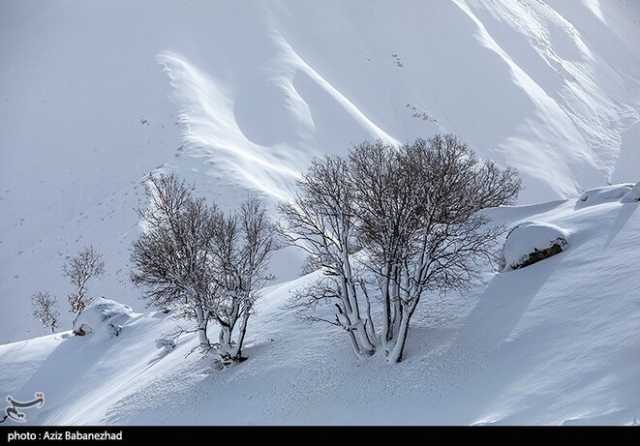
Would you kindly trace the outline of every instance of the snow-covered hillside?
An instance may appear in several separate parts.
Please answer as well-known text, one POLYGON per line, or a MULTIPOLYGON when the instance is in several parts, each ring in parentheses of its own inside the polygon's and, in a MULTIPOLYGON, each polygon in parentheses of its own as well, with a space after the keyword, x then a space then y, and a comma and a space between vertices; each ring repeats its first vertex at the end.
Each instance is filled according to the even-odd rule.
POLYGON ((161 312, 137 314, 112 304, 106 305, 113 318, 99 325, 100 317, 87 317, 98 328, 90 336, 72 336, 67 332, 0 346, 0 393, 27 400, 38 390, 46 393, 46 407, 28 411, 29 422, 51 424, 277 424, 372 423, 413 424, 417 423, 460 424, 634 424, 640 416, 640 364, 638 360, 640 311, 637 246, 640 242, 640 204, 609 197, 584 207, 578 199, 554 201, 538 205, 490 209, 493 218, 510 226, 531 220, 561 228, 570 240, 569 247, 560 254, 519 270, 485 274, 483 282, 464 295, 432 296, 422 307, 410 336, 406 361, 389 366, 381 355, 365 360, 355 358, 343 331, 307 325, 285 308, 291 291, 314 279, 313 274, 268 289, 251 322, 246 352, 250 360, 220 371, 212 370, 211 361, 189 353, 198 343, 195 334, 183 336, 173 350, 158 342, 181 323, 161 312), (116 320, 123 327, 116 337, 108 323, 116 320))
MULTIPOLYGON (((635 424, 640 416, 639 307, 640 219, 637 209, 640 151, 640 4, 634 0, 586 0, 312 1, 290 0, 156 2, 151 0, 74 1, 0 0, 0 394, 28 400, 38 391, 46 392, 46 407, 29 411, 29 422, 38 424, 465 423, 635 424), (467 293, 430 297, 414 318, 405 361, 392 367, 379 357, 356 360, 342 332, 304 323, 286 305, 291 293, 315 278, 299 275, 302 255, 291 248, 278 253, 272 268, 278 279, 264 294, 248 330, 247 362, 218 371, 192 351, 197 340, 185 334, 173 350, 167 335, 188 323, 162 312, 150 312, 129 280, 129 252, 141 228, 134 208, 145 205, 141 179, 151 171, 174 172, 197 185, 197 192, 230 207, 255 190, 274 204, 289 197, 295 181, 314 157, 343 152, 364 139, 401 143, 443 132, 454 132, 483 157, 518 168, 526 185, 518 206, 487 210, 494 221, 519 228, 505 248, 505 269, 499 273, 490 271, 467 293), (69 287, 60 271, 65 260, 90 243, 104 254, 107 273, 90 285, 92 293, 122 302, 98 301, 119 315, 83 338, 65 332, 47 336, 31 315, 30 295, 48 289, 65 305, 69 287), (561 237, 563 252, 518 270, 532 248, 546 249, 561 237)), ((71 316, 64 309, 63 326, 71 327, 71 316)), ((103 316, 88 312, 94 326, 103 316)))
MULTIPOLYGON (((198 184, 199 191, 228 206, 251 189, 277 199, 286 198, 293 181, 313 156, 344 150, 366 138, 403 142, 445 131, 455 132, 483 156, 519 168, 525 180, 523 204, 576 196, 585 188, 607 185, 607 181, 638 181, 640 133, 640 5, 633 0, 519 1, 504 0, 400 1, 200 1, 166 2, 121 0, 94 2, 0 1, 0 300, 0 343, 44 334, 30 316, 29 295, 44 287, 64 301, 69 290, 59 271, 65 258, 91 242, 105 254, 107 274, 93 289, 98 295, 116 296, 141 312, 140 293, 129 284, 128 250, 139 229, 133 208, 139 204, 141 176, 156 168, 174 171, 198 184)), ((287 258, 275 272, 283 282, 297 276, 297 262, 287 258)))

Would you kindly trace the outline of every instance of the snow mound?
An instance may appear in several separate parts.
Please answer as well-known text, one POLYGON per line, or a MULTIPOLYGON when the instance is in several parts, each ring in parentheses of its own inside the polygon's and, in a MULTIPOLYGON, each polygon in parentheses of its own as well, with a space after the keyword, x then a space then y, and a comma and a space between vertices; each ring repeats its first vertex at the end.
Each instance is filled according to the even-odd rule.
POLYGON ((622 183, 624 184, 619 184, 596 188, 584 192, 581 196, 576 204, 576 209, 598 205, 603 203, 621 200, 624 197, 632 190, 634 189, 634 183, 622 183))
POLYGON ((521 268, 532 264, 551 256, 558 254, 566 249, 568 245, 568 233, 559 227, 548 223, 532 222, 525 222, 516 226, 509 232, 503 248, 503 262, 504 270, 511 270, 521 268))
POLYGON ((640 182, 638 182, 633 188, 622 197, 621 201, 624 203, 632 202, 636 202, 640 201, 640 182))
POLYGON ((131 307, 122 304, 113 300, 104 298, 98 298, 84 311, 79 316, 74 322, 73 329, 73 333, 78 336, 83 336, 91 334, 95 332, 104 330, 114 336, 118 336, 125 324, 136 316, 131 307))

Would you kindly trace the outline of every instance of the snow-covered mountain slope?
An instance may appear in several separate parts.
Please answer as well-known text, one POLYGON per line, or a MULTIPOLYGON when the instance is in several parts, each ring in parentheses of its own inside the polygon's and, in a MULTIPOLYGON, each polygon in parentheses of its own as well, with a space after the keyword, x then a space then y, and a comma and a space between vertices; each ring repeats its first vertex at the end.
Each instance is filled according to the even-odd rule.
POLYGON ((587 206, 577 199, 490 210, 493 218, 510 226, 529 220, 559 227, 568 238, 569 248, 560 254, 518 270, 485 274, 483 282, 463 295, 433 296, 424 302, 410 334, 406 360, 398 365, 388 365, 380 355, 367 360, 356 359, 343 332, 322 326, 307 325, 285 308, 291 291, 314 279, 313 274, 267 289, 251 322, 246 352, 250 360, 221 371, 212 371, 211 362, 189 353, 198 343, 193 334, 183 336, 174 350, 168 351, 156 342, 181 323, 160 312, 137 314, 122 310, 122 331, 115 338, 104 325, 90 336, 76 337, 63 333, 0 346, 0 393, 27 400, 37 391, 45 391, 46 407, 28 411, 29 423, 64 424, 174 424, 367 423, 634 424, 640 416, 640 375, 638 327, 640 323, 639 279, 637 273, 640 220, 639 204, 597 194, 600 198, 587 206))
MULTIPOLYGON (((166 2, 122 0, 91 2, 0 1, 0 301, 0 343, 44 333, 30 317, 29 296, 40 288, 51 290, 64 303, 68 288, 59 271, 65 258, 91 242, 106 255, 107 275, 92 287, 95 294, 117 296, 140 311, 139 292, 128 283, 128 249, 139 228, 133 208, 139 204, 141 177, 155 168, 173 170, 198 184, 199 191, 228 206, 253 189, 280 200, 287 197, 293 181, 313 156, 343 151, 366 138, 403 142, 441 132, 455 132, 483 156, 519 168, 526 182, 522 203, 577 196, 581 189, 604 185, 609 181, 637 181, 640 106, 640 5, 633 0, 519 1, 493 0, 417 1, 200 1, 166 2)), ((275 273, 283 280, 294 278, 297 270, 288 259, 275 273)))

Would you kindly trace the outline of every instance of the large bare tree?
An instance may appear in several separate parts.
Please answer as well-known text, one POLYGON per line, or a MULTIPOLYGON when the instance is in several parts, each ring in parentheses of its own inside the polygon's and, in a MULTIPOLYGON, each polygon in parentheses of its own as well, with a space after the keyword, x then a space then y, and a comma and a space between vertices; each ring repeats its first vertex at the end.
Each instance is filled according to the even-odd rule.
POLYGON ((146 287, 146 296, 153 305, 160 307, 179 308, 188 317, 196 320, 200 348, 207 350, 211 347, 207 335, 208 309, 216 299, 219 291, 211 278, 215 273, 212 257, 214 253, 214 244, 218 229, 222 221, 222 215, 214 205, 209 207, 203 199, 197 199, 192 196, 192 189, 185 183, 173 175, 149 176, 146 183, 146 195, 149 201, 148 206, 138 210, 145 228, 139 239, 134 242, 131 259, 133 264, 132 281, 137 285, 146 287))
POLYGON ((131 275, 133 282, 146 288, 146 297, 156 306, 178 308, 189 317, 196 320, 200 348, 206 352, 214 350, 223 361, 242 361, 242 349, 249 319, 261 288, 269 277, 266 270, 274 244, 274 229, 260 200, 250 197, 235 214, 226 215, 214 204, 209 205, 201 198, 193 198, 192 189, 174 175, 149 177, 147 185, 148 206, 138 211, 146 228, 134 245, 131 259, 134 267, 131 275), (218 342, 210 342, 207 329, 210 321, 220 325, 218 342))
POLYGON ((220 325, 219 340, 220 351, 229 359, 237 361, 243 360, 242 349, 249 319, 256 301, 260 296, 260 290, 270 278, 267 269, 271 254, 275 247, 275 227, 269 219, 265 208, 261 201, 256 198, 250 198, 241 205, 239 212, 224 218, 216 239, 215 259, 220 271, 212 277, 215 284, 221 292, 210 313, 220 325), (234 331, 238 331, 235 340, 233 339, 234 331))
POLYGON ((497 239, 504 229, 494 225, 479 211, 485 208, 512 203, 520 189, 520 179, 513 169, 501 170, 491 161, 480 162, 468 147, 452 135, 444 135, 396 148, 379 143, 359 145, 351 154, 352 178, 356 192, 356 211, 359 223, 359 238, 369 255, 366 263, 379 278, 384 309, 383 337, 389 362, 399 362, 403 356, 411 318, 422 298, 426 294, 467 287, 485 265, 492 262, 497 239))
POLYGON ((376 344, 382 345, 389 362, 402 361, 411 319, 419 303, 427 294, 466 287, 482 268, 492 261, 496 242, 503 229, 491 223, 480 211, 485 208, 512 203, 520 189, 520 179, 513 169, 500 169, 492 162, 478 160, 469 148, 451 134, 398 147, 382 143, 363 143, 354 148, 348 159, 332 158, 316 161, 300 182, 296 200, 281 209, 286 222, 283 232, 288 241, 299 246, 310 254, 310 263, 324 271, 324 278, 296 295, 298 306, 310 306, 321 300, 336 299, 336 321, 326 321, 347 329, 357 354, 376 352, 376 344), (372 302, 364 278, 372 276, 378 285, 382 307, 381 333, 376 333, 371 313, 372 302))

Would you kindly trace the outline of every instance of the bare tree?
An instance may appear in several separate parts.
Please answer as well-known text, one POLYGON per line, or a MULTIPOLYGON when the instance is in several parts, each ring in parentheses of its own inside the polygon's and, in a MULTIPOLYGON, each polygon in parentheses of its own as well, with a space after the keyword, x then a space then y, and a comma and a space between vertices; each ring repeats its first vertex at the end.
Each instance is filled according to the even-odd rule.
MULTIPOLYGON (((301 293, 297 293, 298 304, 304 306, 311 303, 329 299, 335 303, 335 321, 327 321, 347 331, 356 355, 369 356, 375 353, 376 340, 372 320, 364 315, 361 309, 364 303, 358 286, 359 282, 354 266, 354 254, 357 249, 355 241, 357 227, 354 212, 354 195, 349 176, 349 165, 344 159, 327 157, 323 160, 314 161, 309 170, 298 183, 298 192, 293 202, 279 207, 284 220, 281 232, 284 240, 305 250, 309 255, 310 264, 322 270, 325 279, 301 293)), ((369 308, 368 301, 365 308, 369 308)))
POLYGON ((48 292, 41 291, 34 294, 32 298, 33 316, 42 323, 43 327, 50 329, 53 334, 59 325, 60 313, 57 308, 57 299, 48 292))
POLYGON ((211 347, 207 336, 208 308, 217 298, 219 290, 212 279, 214 272, 212 257, 214 253, 214 243, 222 217, 215 205, 210 207, 201 199, 196 199, 192 196, 191 189, 174 175, 167 176, 149 176, 146 185, 146 194, 150 205, 137 211, 144 222, 145 230, 134 244, 131 258, 134 268, 130 278, 137 285, 146 287, 146 297, 150 299, 151 304, 162 308, 177 307, 183 310, 188 317, 196 319, 200 347, 206 351, 211 347))
POLYGON ((416 208, 422 207, 422 200, 415 191, 414 179, 406 176, 402 171, 403 161, 402 153, 394 147, 380 142, 371 144, 365 143, 355 146, 350 155, 350 179, 356 197, 354 211, 358 218, 358 242, 367 249, 367 256, 362 263, 364 267, 372 271, 379 281, 383 307, 383 318, 381 339, 387 353, 399 329, 402 313, 397 284, 401 273, 401 263, 412 231, 420 225, 416 208))
POLYGON ((356 211, 359 223, 359 240, 369 255, 365 263, 379 279, 384 308, 383 333, 388 360, 395 363, 402 360, 411 318, 424 294, 467 287, 487 262, 492 263, 496 240, 503 231, 501 227, 494 225, 479 211, 484 208, 511 203, 517 196, 521 183, 517 174, 513 169, 500 170, 493 162, 479 162, 471 150, 452 135, 445 135, 397 148, 378 143, 359 145, 351 155, 352 179, 356 193, 356 211))
POLYGON ((274 247, 274 229, 260 200, 253 198, 246 201, 237 213, 227 216, 213 204, 208 206, 202 198, 194 198, 190 188, 174 175, 149 178, 147 186, 148 207, 138 210, 146 228, 134 245, 131 259, 134 267, 131 277, 135 284, 146 287, 146 296, 152 304, 163 308, 176 307, 182 310, 187 316, 196 320, 200 347, 204 352, 215 351, 223 361, 241 361, 243 345, 249 318, 260 289, 269 278, 266 271, 271 253, 274 247), (220 325, 219 343, 210 342, 207 331, 210 321, 220 325))
POLYGON ((93 246, 89 246, 80 251, 77 255, 69 260, 63 267, 64 274, 70 281, 74 289, 68 296, 68 300, 70 307, 70 311, 76 315, 74 322, 78 317, 95 298, 88 293, 88 283, 91 279, 99 276, 104 273, 104 262, 101 254, 97 252, 93 246))
POLYGON ((513 169, 500 170, 493 162, 479 162, 469 148, 450 134, 398 147, 381 143, 364 143, 354 148, 348 160, 333 158, 315 161, 301 181, 294 202, 280 207, 285 223, 282 229, 285 240, 306 250, 310 257, 310 264, 323 271, 323 278, 296 294, 294 306, 309 308, 326 299, 335 301, 336 311, 335 320, 310 315, 311 320, 322 320, 348 330, 355 351, 359 356, 375 353, 377 343, 381 343, 390 362, 402 361, 411 318, 425 294, 466 287, 486 263, 492 261, 496 241, 503 229, 490 223, 480 210, 513 202, 520 189, 520 179, 513 169), (372 276, 377 280, 382 306, 382 322, 380 335, 375 330, 366 278, 372 276))
POLYGON ((270 278, 267 269, 270 256, 275 246, 275 228, 267 216, 263 203, 256 198, 250 198, 242 204, 240 210, 235 214, 224 218, 216 239, 215 259, 220 272, 211 276, 217 287, 221 291, 210 309, 210 314, 220 326, 219 339, 219 347, 224 359, 239 361, 243 360, 242 349, 248 323, 254 304, 260 295, 259 291, 270 278), (232 340, 235 327, 238 327, 236 340, 232 340))

